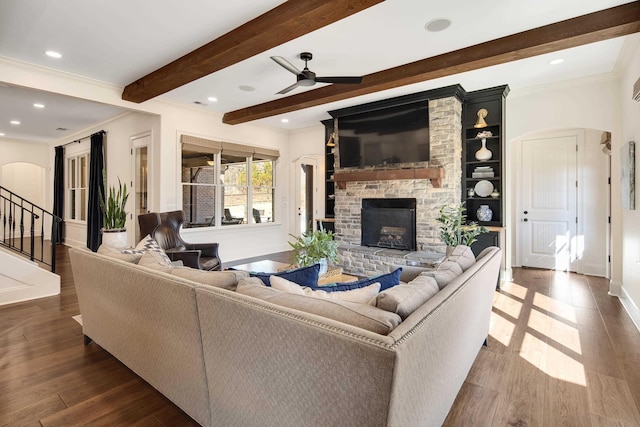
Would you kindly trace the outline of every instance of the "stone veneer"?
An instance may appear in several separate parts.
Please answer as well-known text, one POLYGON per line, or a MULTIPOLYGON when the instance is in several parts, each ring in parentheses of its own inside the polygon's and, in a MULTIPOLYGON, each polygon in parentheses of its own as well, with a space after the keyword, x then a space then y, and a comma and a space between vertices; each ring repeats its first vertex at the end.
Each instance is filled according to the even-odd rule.
MULTIPOLYGON (((416 221, 416 242, 418 251, 430 252, 435 249, 444 252, 445 247, 440 239, 436 220, 441 206, 460 204, 461 197, 462 103, 456 96, 429 100, 430 162, 395 165, 397 169, 403 168, 444 167, 445 173, 441 188, 434 188, 429 179, 348 182, 344 190, 336 188, 335 195, 335 239, 341 243, 339 264, 348 272, 360 275, 370 275, 391 270, 392 265, 405 264, 407 252, 374 248, 359 248, 361 241, 361 199, 366 198, 417 198, 416 221)), ((355 168, 336 168, 340 171, 351 171, 355 168)), ((336 161, 339 165, 339 151, 336 146, 336 161)))

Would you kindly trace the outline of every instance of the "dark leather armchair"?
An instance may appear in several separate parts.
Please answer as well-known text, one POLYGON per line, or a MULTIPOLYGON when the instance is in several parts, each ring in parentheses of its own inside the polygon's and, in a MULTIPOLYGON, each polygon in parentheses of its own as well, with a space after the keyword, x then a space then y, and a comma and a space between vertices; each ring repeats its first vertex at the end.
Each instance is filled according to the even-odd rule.
POLYGON ((138 217, 140 228, 141 236, 151 235, 165 251, 172 261, 182 260, 185 266, 205 270, 221 270, 222 264, 218 254, 218 243, 189 243, 184 241, 180 235, 180 229, 184 220, 184 216, 182 211, 173 211, 169 212, 140 214, 138 217))

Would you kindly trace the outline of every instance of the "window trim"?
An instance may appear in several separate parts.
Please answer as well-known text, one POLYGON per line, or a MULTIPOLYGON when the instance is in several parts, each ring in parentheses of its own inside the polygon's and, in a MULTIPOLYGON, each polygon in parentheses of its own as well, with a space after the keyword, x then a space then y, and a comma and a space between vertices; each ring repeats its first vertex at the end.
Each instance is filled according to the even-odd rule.
POLYGON ((184 195, 184 186, 214 186, 214 207, 215 224, 200 228, 209 229, 213 228, 219 230, 237 227, 241 228, 270 225, 276 223, 275 195, 277 187, 276 168, 280 155, 279 150, 227 142, 216 141, 190 135, 182 134, 180 138, 179 151, 179 168, 180 174, 178 184, 182 210, 182 202, 184 195), (214 176, 219 176, 222 164, 221 159, 226 154, 245 158, 247 171, 246 221, 241 224, 222 225, 223 208, 222 203, 225 185, 216 179, 214 184, 201 184, 185 182, 182 179, 182 154, 185 149, 213 155, 214 166, 214 176), (261 186, 258 188, 271 188, 272 194, 272 214, 271 221, 255 223, 252 216, 254 187, 252 179, 253 160, 272 161, 272 187, 261 186))

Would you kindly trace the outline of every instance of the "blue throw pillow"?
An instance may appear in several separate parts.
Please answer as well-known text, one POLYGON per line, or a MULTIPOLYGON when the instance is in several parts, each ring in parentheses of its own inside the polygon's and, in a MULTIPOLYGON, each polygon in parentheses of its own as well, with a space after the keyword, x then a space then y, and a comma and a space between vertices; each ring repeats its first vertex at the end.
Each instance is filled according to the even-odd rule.
POLYGON ((368 286, 374 283, 380 283, 381 286, 380 291, 382 291, 397 285, 400 283, 400 277, 402 270, 401 266, 392 272, 386 274, 365 278, 352 282, 345 282, 319 286, 309 286, 315 290, 322 290, 329 292, 343 291, 357 289, 368 286))
POLYGON ((275 275, 303 286, 316 287, 318 282, 320 264, 314 264, 314 265, 285 271, 276 273, 262 273, 250 272, 250 277, 259 277, 266 286, 270 286, 270 276, 275 275))

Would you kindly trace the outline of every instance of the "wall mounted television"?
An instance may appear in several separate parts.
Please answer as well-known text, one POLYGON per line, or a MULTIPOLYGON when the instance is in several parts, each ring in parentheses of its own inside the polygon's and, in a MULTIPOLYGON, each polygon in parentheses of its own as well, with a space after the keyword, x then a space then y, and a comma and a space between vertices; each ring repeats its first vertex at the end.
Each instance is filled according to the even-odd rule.
POLYGON ((428 102, 409 104, 345 116, 338 117, 338 140, 340 167, 355 167, 380 166, 403 163, 423 162, 430 160, 428 102))

